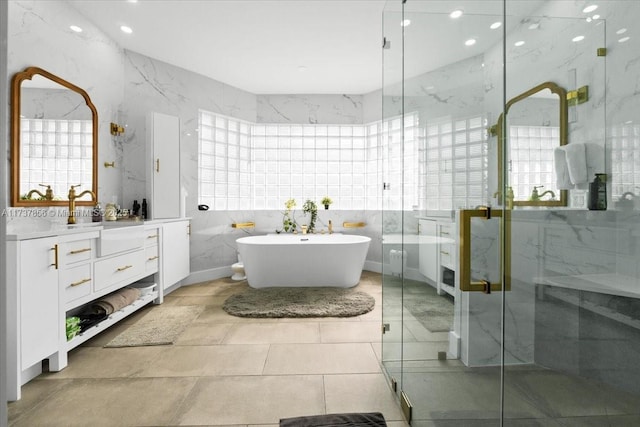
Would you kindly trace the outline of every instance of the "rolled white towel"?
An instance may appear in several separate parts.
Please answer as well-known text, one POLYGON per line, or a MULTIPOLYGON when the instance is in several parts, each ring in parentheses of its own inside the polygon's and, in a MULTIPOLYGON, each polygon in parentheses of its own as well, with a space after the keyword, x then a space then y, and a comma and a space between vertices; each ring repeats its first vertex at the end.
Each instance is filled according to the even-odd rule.
POLYGON ((565 190, 572 189, 573 187, 570 179, 567 161, 566 158, 566 153, 563 147, 558 147, 554 149, 554 162, 556 177, 556 184, 558 189, 565 190))

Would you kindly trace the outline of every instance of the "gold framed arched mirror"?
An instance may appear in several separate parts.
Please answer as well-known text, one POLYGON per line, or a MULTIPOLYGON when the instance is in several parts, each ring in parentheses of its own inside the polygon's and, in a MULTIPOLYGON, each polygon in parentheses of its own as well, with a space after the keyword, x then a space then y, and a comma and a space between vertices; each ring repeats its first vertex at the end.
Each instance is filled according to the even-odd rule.
MULTIPOLYGON (((97 196, 98 185, 97 172, 98 137, 98 120, 97 111, 86 91, 71 83, 38 67, 29 67, 13 76, 11 86, 11 206, 68 206, 68 193, 71 185, 80 185, 80 190, 91 190, 97 196)), ((88 195, 76 201, 76 205, 93 205, 92 196, 88 195)))
POLYGON ((505 107, 505 113, 500 115, 497 124, 491 128, 491 133, 497 136, 498 170, 498 189, 504 188, 503 169, 508 174, 507 187, 507 204, 512 196, 512 206, 567 206, 568 190, 557 188, 554 161, 554 149, 568 143, 568 114, 567 93, 565 89, 552 82, 544 82, 517 96, 508 101, 505 107), (506 155, 505 163, 503 168, 503 155, 506 155))

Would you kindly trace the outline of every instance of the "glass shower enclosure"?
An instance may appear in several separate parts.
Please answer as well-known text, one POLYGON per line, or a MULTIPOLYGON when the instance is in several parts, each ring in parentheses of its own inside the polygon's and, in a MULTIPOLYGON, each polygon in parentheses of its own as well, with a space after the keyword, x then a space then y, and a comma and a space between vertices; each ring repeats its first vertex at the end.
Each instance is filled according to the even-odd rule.
MULTIPOLYGON (((382 164, 383 176, 383 305, 382 366, 411 426, 456 425, 633 425, 640 422, 640 370, 635 363, 640 348, 640 284, 638 268, 638 207, 634 204, 636 159, 640 158, 638 123, 621 114, 607 114, 620 100, 612 100, 610 76, 638 71, 630 48, 626 61, 613 57, 606 38, 640 15, 640 7, 626 2, 607 1, 595 18, 581 2, 507 0, 475 2, 389 0, 383 14, 382 164), (608 209, 589 211, 589 184, 596 174, 607 174, 608 209), (613 69, 608 57, 627 66, 613 69), (615 157, 626 158, 627 166, 618 166, 615 157)), ((640 112, 640 96, 623 98, 640 112)))

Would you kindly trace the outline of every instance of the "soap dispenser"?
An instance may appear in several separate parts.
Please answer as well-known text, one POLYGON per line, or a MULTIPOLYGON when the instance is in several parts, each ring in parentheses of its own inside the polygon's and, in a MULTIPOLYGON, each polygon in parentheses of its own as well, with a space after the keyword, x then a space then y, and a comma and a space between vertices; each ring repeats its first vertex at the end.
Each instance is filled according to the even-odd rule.
POLYGON ((607 205, 606 182, 607 175, 603 173, 596 174, 593 182, 589 184, 588 210, 607 210, 607 205))

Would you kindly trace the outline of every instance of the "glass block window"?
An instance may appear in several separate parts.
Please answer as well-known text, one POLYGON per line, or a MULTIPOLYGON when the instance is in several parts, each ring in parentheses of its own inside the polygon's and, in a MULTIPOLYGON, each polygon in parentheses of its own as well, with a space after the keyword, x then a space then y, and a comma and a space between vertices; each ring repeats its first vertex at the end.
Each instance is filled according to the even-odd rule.
POLYGON ((21 123, 20 189, 37 189, 44 193, 45 189, 40 184, 50 185, 55 196, 65 197, 71 185, 84 185, 84 189, 90 189, 92 180, 93 162, 93 129, 91 120, 31 119, 22 118, 21 123))
MULTIPOLYGON (((633 193, 632 200, 640 194, 640 125, 631 123, 627 123, 612 127, 611 142, 611 174, 609 178, 611 182, 611 196, 614 201, 618 201, 627 193, 633 193)), ((594 177, 589 177, 590 182, 594 177)))
POLYGON ((510 156, 507 160, 507 164, 509 180, 508 185, 512 187, 516 200, 528 200, 532 192, 534 186, 544 186, 539 190, 539 194, 550 189, 556 196, 556 200, 559 200, 559 190, 557 186, 555 167, 553 155, 554 149, 558 145, 559 137, 559 127, 551 126, 522 126, 510 125, 509 130, 509 150, 510 156))
POLYGON ((448 117, 428 121, 423 129, 424 133, 420 135, 418 171, 419 205, 421 209, 438 210, 449 210, 486 204, 488 171, 487 158, 487 142, 485 137, 482 117, 474 117, 466 119, 454 119, 448 117))

